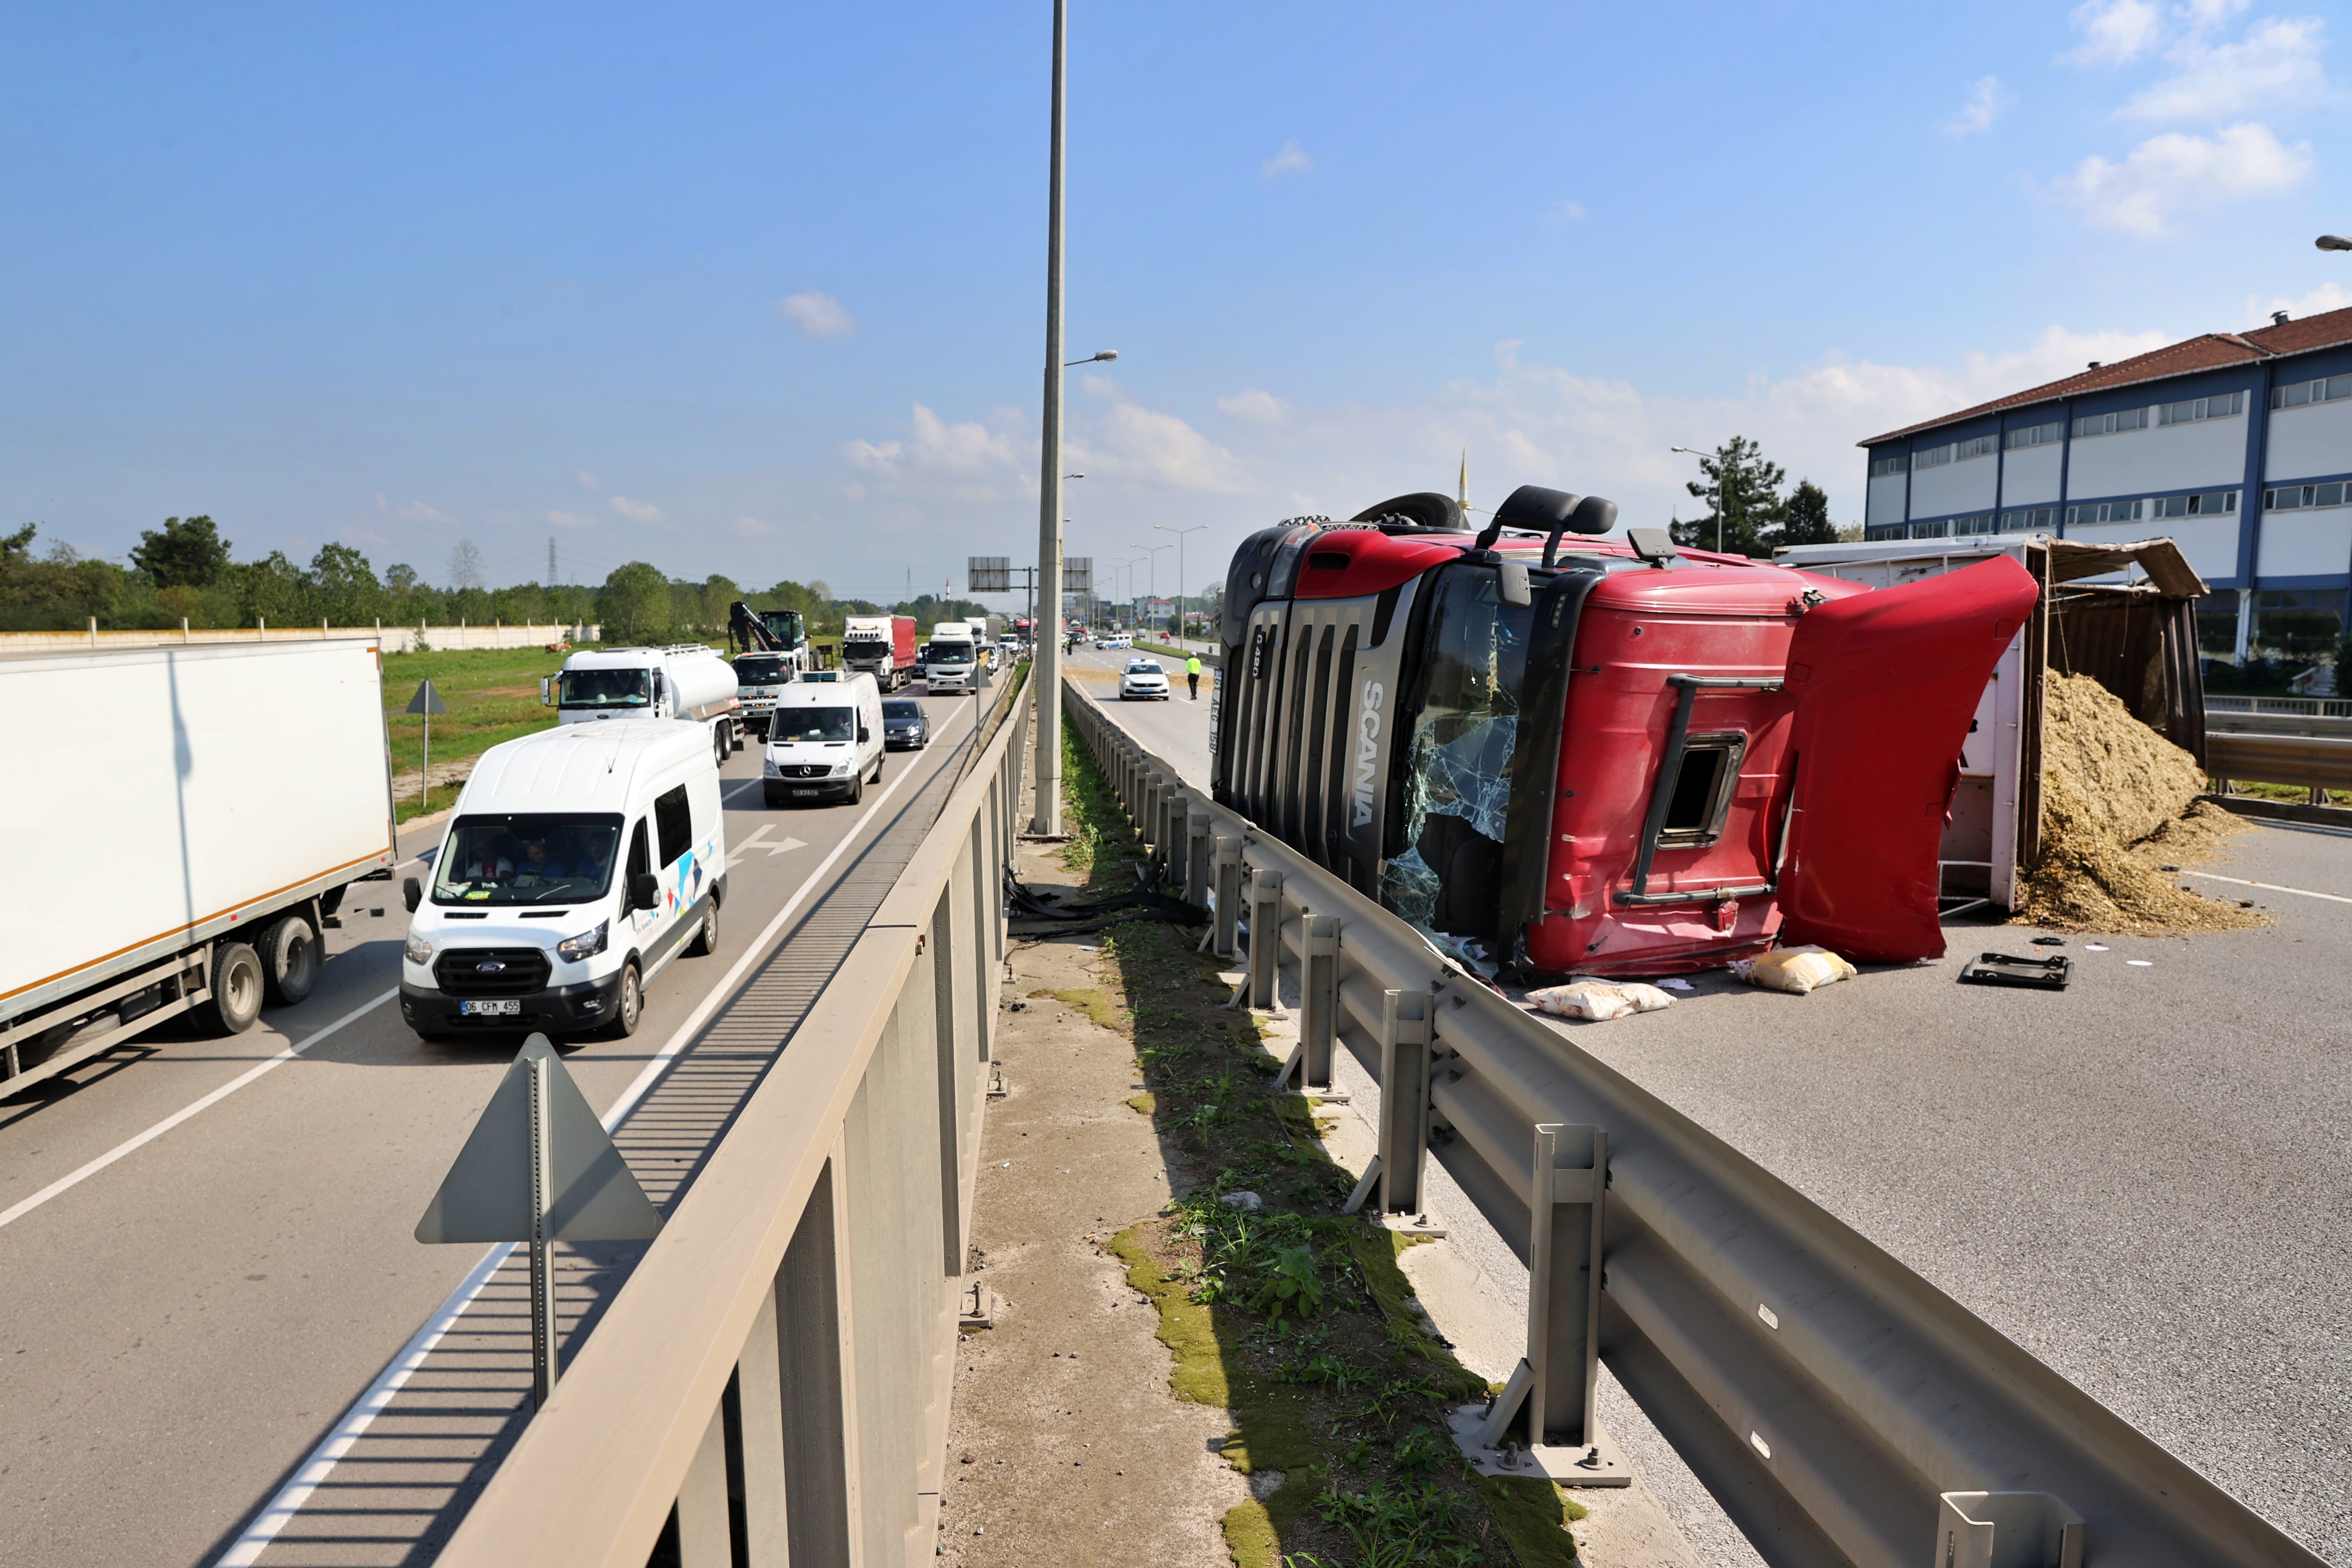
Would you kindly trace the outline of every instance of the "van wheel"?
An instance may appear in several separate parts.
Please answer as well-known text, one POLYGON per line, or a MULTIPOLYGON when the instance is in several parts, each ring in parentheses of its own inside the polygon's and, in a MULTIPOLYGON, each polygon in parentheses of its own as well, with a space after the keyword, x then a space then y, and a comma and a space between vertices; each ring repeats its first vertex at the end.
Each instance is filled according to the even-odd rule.
POLYGON ((884 774, 884 770, 887 761, 887 757, 877 756, 872 777, 872 782, 878 784, 882 782, 884 774))
POLYGON ((718 904, 715 898, 708 903, 700 928, 686 950, 688 956, 703 957, 715 954, 718 937, 718 904))
POLYGON ((266 930, 254 945, 264 973, 266 993, 271 1002, 284 1006, 301 1003, 313 991, 320 965, 319 943, 308 921, 298 914, 289 914, 266 930))
POLYGON ((853 779, 852 786, 846 797, 846 803, 855 805, 861 802, 865 778, 862 773, 853 779))
POLYGON ((607 1030, 608 1037, 618 1039, 632 1037, 640 1026, 643 1010, 642 980, 638 965, 633 961, 625 965, 617 994, 615 1016, 607 1030))
POLYGON ((265 991, 264 970, 253 947, 241 942, 224 942, 215 948, 210 983, 211 999, 196 1011, 216 1034, 234 1035, 249 1028, 258 1016, 265 991))

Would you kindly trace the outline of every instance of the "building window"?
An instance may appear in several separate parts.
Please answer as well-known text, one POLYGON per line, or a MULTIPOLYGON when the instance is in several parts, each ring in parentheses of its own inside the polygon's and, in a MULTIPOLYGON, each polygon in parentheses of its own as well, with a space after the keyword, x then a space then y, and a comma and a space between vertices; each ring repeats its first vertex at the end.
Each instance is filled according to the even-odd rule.
POLYGON ((1914 539, 1929 539, 1945 537, 1947 530, 1946 521, 1938 521, 1930 522, 1915 522, 1909 525, 1907 537, 1914 539))
POLYGON ((2200 652, 2207 656, 2228 659, 2235 658, 2240 591, 2232 589, 2213 590, 2194 604, 2200 652))
POLYGON ((2271 397, 2271 407, 2275 410, 2304 406, 2308 405, 2352 397, 2352 375, 2339 375, 2273 387, 2271 397))
POLYGON ((1912 454, 1914 470, 1945 465, 1953 460, 1953 447, 1948 444, 1938 447, 1916 450, 1912 454))
POLYGON ((1864 528, 1864 542, 1878 542, 1902 539, 1906 536, 1906 525, 1900 523, 1870 525, 1864 528))
POLYGON ((1986 513, 1953 519, 1950 523, 1950 533, 1955 536, 1990 534, 1996 531, 1996 519, 1993 513, 1986 513))
POLYGON ((2237 490, 2192 493, 2151 499, 2148 502, 2147 515, 2154 520, 2232 513, 2237 510, 2237 490))
POLYGON ((2077 418, 2074 423, 2073 434, 2079 438, 2147 428, 2148 409, 2142 407, 2077 418))
POLYGON ((2058 442, 2063 435, 2064 426, 2063 421, 2053 421, 2035 426, 2012 428, 2006 433, 2005 440, 2007 447, 2012 449, 2058 442))
POLYGON ((1901 474, 1906 471, 1906 457, 1903 454, 1897 453, 1890 456, 1874 458, 1869 466, 1869 478, 1875 479, 1901 474))
POLYGON ((1998 448, 1998 437, 1990 435, 1980 437, 1958 443, 1957 460, 1965 460, 1995 453, 1998 448))
POLYGON ((2159 405, 2159 424, 2168 426, 2238 416, 2243 413, 2245 393, 2236 392, 2221 395, 2181 401, 2159 405))
POLYGON ((2057 526, 2058 509, 2054 507, 2032 508, 2001 512, 2000 519, 2000 531, 2004 532, 2045 531, 2057 526))
POLYGON ((2080 525, 2141 521, 2145 515, 2146 501, 2138 500, 2086 504, 2066 508, 2066 525, 2070 528, 2080 525))
POLYGON ((2308 661, 2333 649, 2343 632, 2344 589, 2317 590, 2265 590, 2256 592, 2250 644, 2255 655, 2308 661))
POLYGON ((2264 510, 2280 510, 2342 506, 2347 502, 2347 485, 2342 482, 2281 487, 2263 491, 2264 510))

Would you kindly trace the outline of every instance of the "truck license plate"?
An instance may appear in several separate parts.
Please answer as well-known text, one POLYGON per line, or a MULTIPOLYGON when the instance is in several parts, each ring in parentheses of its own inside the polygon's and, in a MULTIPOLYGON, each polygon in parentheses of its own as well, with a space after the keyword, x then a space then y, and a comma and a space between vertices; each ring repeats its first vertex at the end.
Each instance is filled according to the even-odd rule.
POLYGON ((461 1002, 461 1014, 470 1016, 519 1016, 520 1011, 520 999, 496 999, 492 1000, 466 1000, 461 1002))

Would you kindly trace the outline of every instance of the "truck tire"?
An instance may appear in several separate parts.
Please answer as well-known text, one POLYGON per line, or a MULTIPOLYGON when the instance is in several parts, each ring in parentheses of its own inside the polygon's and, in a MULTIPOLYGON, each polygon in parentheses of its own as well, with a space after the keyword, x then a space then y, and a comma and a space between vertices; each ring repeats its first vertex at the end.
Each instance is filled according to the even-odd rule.
POLYGON ((215 948, 210 978, 211 999, 194 1011, 215 1034, 235 1035, 250 1027, 259 1015, 265 992, 264 968, 253 947, 242 942, 222 942, 215 948))
POLYGON ((278 1005, 293 1005, 306 999, 314 988, 320 963, 319 940, 307 919, 298 913, 289 913, 264 931, 253 945, 262 966, 268 1000, 278 1005))
POLYGON ((714 726, 714 764, 722 769, 732 752, 726 725, 723 721, 714 726))

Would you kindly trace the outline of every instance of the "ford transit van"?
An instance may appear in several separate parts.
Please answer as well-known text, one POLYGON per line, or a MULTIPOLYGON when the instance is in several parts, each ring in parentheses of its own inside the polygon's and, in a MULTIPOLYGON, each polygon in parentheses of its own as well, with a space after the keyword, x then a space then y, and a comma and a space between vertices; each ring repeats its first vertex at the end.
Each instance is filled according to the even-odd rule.
POLYGON ((784 689, 772 712, 763 763, 764 795, 770 807, 831 800, 859 801, 865 783, 882 779, 885 730, 878 684, 871 674, 840 672, 841 678, 832 682, 801 681, 784 689))
POLYGON ((701 725, 644 718, 562 727, 489 748, 464 786, 426 886, 411 877, 403 889, 411 918, 399 991, 404 1021, 427 1040, 480 1029, 530 1029, 558 1035, 597 1030, 623 1037, 637 1029, 646 989, 680 952, 711 953, 727 879, 720 793, 714 752, 701 725))

